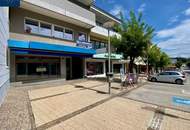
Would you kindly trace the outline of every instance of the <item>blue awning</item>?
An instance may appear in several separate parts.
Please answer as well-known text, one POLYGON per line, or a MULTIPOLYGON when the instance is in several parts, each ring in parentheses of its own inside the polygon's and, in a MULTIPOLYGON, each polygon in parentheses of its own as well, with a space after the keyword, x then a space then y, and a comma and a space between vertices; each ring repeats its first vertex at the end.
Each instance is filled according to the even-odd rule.
POLYGON ((25 55, 29 54, 36 55, 51 56, 67 56, 76 57, 80 57, 84 58, 87 57, 91 57, 93 56, 88 54, 74 53, 70 53, 56 52, 48 51, 34 50, 21 49, 11 48, 11 53, 13 53, 17 55, 25 55))
POLYGON ((81 54, 90 55, 96 54, 96 50, 90 49, 88 49, 76 47, 67 46, 63 45, 51 44, 42 42, 30 41, 22 41, 10 39, 8 42, 8 46, 11 48, 17 48, 31 50, 29 49, 36 50, 48 51, 57 52, 62 52, 71 53, 69 54, 73 53, 77 53, 81 54))

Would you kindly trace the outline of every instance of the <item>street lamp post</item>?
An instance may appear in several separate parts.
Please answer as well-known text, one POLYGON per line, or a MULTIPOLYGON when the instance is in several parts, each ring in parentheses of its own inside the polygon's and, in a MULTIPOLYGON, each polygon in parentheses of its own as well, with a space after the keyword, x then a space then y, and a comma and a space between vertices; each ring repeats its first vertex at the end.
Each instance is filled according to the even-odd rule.
POLYGON ((110 31, 108 27, 108 70, 109 76, 108 74, 109 78, 108 77, 109 82, 108 80, 109 88, 108 92, 110 95, 111 91, 111 78, 110 80, 111 76, 111 51, 110 38, 110 31))
POLYGON ((113 73, 111 73, 111 47, 110 43, 111 45, 110 34, 110 28, 114 26, 114 22, 106 22, 106 24, 105 22, 103 26, 108 29, 108 71, 107 75, 108 79, 108 93, 111 94, 111 76, 113 76, 113 73))

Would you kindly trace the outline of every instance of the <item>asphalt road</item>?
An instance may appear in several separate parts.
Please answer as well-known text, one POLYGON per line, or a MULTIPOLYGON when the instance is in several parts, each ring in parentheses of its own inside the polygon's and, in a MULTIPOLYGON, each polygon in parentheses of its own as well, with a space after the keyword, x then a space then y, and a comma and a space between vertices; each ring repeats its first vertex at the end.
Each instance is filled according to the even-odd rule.
MULTIPOLYGON (((190 76, 188 76, 187 82, 183 85, 172 84, 166 83, 159 83, 149 82, 145 85, 123 96, 125 98, 127 98, 144 102, 155 104, 161 106, 174 108, 190 112, 190 104, 188 105, 183 104, 174 102, 173 99, 173 97, 177 97, 186 99, 190 100, 190 76)), ((190 102, 189 100, 188 102, 190 102)))

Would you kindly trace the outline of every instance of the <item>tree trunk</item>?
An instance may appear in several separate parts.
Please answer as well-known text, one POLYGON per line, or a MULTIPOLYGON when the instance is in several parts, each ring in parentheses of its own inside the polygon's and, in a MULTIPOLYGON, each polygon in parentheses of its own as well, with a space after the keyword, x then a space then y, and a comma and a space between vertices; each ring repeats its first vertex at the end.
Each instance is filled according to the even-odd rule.
POLYGON ((129 73, 133 73, 134 60, 134 58, 130 57, 129 68, 129 73))

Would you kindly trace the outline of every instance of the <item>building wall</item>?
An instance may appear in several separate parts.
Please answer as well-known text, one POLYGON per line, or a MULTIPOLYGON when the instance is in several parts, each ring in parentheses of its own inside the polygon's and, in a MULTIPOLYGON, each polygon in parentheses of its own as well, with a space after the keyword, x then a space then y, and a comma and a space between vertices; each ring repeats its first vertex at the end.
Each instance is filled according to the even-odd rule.
POLYGON ((8 13, 8 8, 2 7, 0 9, 0 106, 6 94, 7 89, 9 85, 9 70, 7 64, 8 64, 7 61, 7 42, 9 35, 9 22, 8 17, 9 11, 8 13))
POLYGON ((64 20, 62 21, 46 16, 36 13, 20 8, 14 8, 10 9, 10 38, 20 40, 28 40, 35 41, 46 42, 54 44, 56 43, 58 44, 62 44, 70 46, 75 46, 78 35, 76 35, 80 32, 85 32, 88 36, 90 32, 90 29, 85 29, 75 25, 65 22, 64 20), (62 26, 73 30, 74 32, 74 41, 64 40, 51 37, 40 36, 36 35, 30 34, 25 33, 24 26, 24 18, 27 18, 25 17, 31 18, 42 21, 52 24, 62 26))

